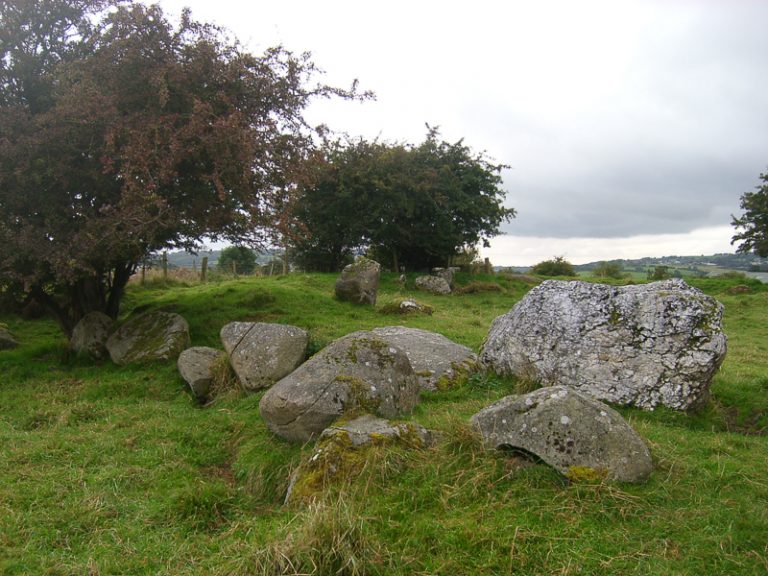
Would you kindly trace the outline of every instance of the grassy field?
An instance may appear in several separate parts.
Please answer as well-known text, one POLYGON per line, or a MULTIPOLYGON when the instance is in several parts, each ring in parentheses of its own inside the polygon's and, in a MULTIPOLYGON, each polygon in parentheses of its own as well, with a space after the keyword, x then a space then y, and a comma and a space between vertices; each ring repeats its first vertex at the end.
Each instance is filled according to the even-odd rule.
MULTIPOLYGON (((651 447, 656 469, 647 485, 568 483, 546 466, 482 450, 467 429, 467 419, 485 405, 520 388, 516 381, 477 376, 458 389, 425 395, 412 418, 442 434, 434 447, 422 450, 376 449, 369 454, 359 477, 334 487, 313 505, 288 507, 282 504, 290 473, 312 448, 291 446, 270 435, 258 412, 259 395, 245 396, 233 389, 203 408, 192 400, 173 365, 150 365, 125 368, 68 358, 64 339, 52 321, 0 317, 23 343, 17 350, 0 352, 0 573, 4 575, 168 575, 333 574, 430 575, 567 574, 767 574, 768 562, 768 288, 753 281, 747 294, 731 294, 730 287, 746 281, 707 279, 692 282, 724 303, 729 354, 713 385, 712 401, 697 414, 621 410, 651 447)), ((300 275, 246 279, 216 283, 131 286, 123 313, 152 308, 177 311, 189 320, 194 345, 218 346, 218 331, 230 320, 252 320, 291 323, 309 329, 313 351, 353 330, 398 323, 436 331, 477 350, 495 316, 506 312, 531 286, 511 277, 458 278, 462 284, 478 281, 497 284, 501 290, 438 297, 415 295, 435 308, 434 315, 400 317, 332 300, 334 275, 300 275)), ((411 292, 384 276, 378 307, 411 292)))

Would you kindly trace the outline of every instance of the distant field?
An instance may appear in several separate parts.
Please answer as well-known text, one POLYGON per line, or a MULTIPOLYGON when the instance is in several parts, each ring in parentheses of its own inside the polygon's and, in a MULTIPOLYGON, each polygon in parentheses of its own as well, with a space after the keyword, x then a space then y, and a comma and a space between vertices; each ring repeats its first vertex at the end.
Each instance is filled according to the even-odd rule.
MULTIPOLYGON (((768 566, 768 287, 751 280, 691 279, 691 283, 724 302, 729 354, 713 385, 711 402, 697 414, 621 410, 651 447, 655 470, 647 485, 569 484, 546 466, 482 450, 468 431, 467 418, 489 403, 520 388, 520 382, 489 376, 471 378, 459 389, 425 395, 412 418, 442 434, 435 447, 423 451, 380 450, 367 459, 362 477, 328 491, 325 497, 309 507, 286 507, 282 504, 290 472, 312 448, 288 445, 269 434, 258 412, 259 395, 245 396, 233 389, 205 408, 192 401, 173 365, 121 367, 68 358, 64 339, 50 319, 28 321, 9 316, 0 318, 18 337, 23 346, 0 354, 0 573, 7 575, 191 575, 316 574, 320 575, 685 574, 766 575, 768 566), (748 293, 731 293, 736 284, 748 284, 748 293)), ((218 331, 229 320, 254 320, 291 323, 309 330, 313 351, 350 331, 400 323, 441 333, 477 350, 495 317, 507 311, 532 285, 512 276, 458 276, 460 285, 478 281, 498 284, 502 291, 437 297, 397 286, 394 275, 384 275, 378 307, 406 295, 434 306, 433 316, 385 316, 375 309, 355 307, 332 299, 335 275, 295 274, 207 283, 151 281, 130 286, 123 313, 146 307, 177 311, 189 320, 194 345, 219 346, 218 331)))

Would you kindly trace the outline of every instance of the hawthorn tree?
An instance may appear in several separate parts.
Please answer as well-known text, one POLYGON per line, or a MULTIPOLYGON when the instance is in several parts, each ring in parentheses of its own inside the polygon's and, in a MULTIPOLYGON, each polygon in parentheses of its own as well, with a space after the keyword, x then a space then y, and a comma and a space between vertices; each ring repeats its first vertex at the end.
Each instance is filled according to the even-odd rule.
POLYGON ((573 265, 562 256, 555 256, 553 259, 540 262, 533 266, 531 270, 533 274, 544 276, 562 276, 573 277, 577 276, 573 265))
POLYGON ((297 252, 305 267, 329 270, 338 268, 355 250, 369 249, 381 260, 391 262, 392 269, 397 270, 402 266, 412 270, 448 264, 453 256, 482 242, 487 247, 488 239, 498 234, 500 224, 514 216, 515 210, 502 206, 505 192, 501 187, 501 170, 506 166, 492 163, 482 154, 475 154, 462 141, 451 143, 440 140, 438 130, 430 128, 424 142, 418 145, 360 141, 348 143, 335 142, 326 146, 324 154, 316 164, 315 178, 300 190, 297 217, 306 233, 296 239, 297 252))
POLYGON ((155 250, 196 248, 203 238, 231 240, 234 244, 256 243, 271 223, 311 145, 311 132, 301 113, 312 97, 355 97, 355 89, 344 91, 315 82, 317 71, 308 55, 296 56, 278 46, 258 56, 247 53, 220 29, 194 21, 187 10, 176 25, 168 21, 158 6, 147 6, 127 0, 4 0, 0 5, 0 246, 0 290, 36 300, 48 308, 68 334, 82 316, 96 309, 116 318, 126 283, 142 259, 155 250))
POLYGON ((731 243, 742 242, 737 248, 737 253, 753 253, 763 258, 768 257, 768 172, 759 175, 763 184, 757 186, 755 192, 747 192, 742 195, 740 206, 746 212, 739 218, 733 217, 732 224, 737 230, 744 229, 733 236, 731 243))
POLYGON ((223 249, 220 254, 217 263, 218 270, 225 272, 248 275, 253 273, 256 267, 257 261, 256 256, 252 250, 244 246, 230 246, 223 249))

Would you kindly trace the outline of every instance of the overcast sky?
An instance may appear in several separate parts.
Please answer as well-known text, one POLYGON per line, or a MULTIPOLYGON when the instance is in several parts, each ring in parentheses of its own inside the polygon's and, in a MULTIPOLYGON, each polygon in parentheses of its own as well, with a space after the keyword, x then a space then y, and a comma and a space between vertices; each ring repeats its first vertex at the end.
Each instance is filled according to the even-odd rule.
POLYGON ((739 213, 739 195, 754 188, 768 164, 768 1, 751 0, 561 0, 438 2, 419 0, 378 2, 326 0, 317 1, 160 0, 166 11, 175 15, 188 5, 196 18, 225 26, 256 54, 277 43, 295 52, 311 51, 327 82, 346 87, 357 77, 362 89, 375 91, 376 101, 362 103, 336 102, 313 105, 306 117, 355 136, 419 143, 426 133, 425 123, 440 127, 445 140, 465 139, 467 145, 513 167, 503 174, 508 204, 519 213, 485 253, 497 265, 530 264, 561 254, 575 263, 614 258, 731 252, 731 214, 739 213))

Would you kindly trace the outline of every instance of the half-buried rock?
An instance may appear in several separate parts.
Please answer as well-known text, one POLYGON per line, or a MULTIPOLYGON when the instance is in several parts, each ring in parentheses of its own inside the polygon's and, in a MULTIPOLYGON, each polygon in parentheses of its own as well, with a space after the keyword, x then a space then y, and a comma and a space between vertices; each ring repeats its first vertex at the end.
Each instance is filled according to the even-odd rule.
POLYGON ((589 478, 604 478, 628 482, 641 482, 647 479, 652 470, 651 456, 644 442, 618 413, 601 402, 567 387, 555 386, 540 389, 526 395, 508 396, 482 410, 471 419, 473 427, 479 432, 486 447, 492 449, 517 449, 535 455, 567 477, 574 479, 589 478))
POLYGON ((106 342, 106 346, 111 358, 116 364, 123 365, 136 362, 143 362, 175 360, 181 352, 189 346, 190 340, 188 324, 184 318, 177 314, 159 311, 150 311, 128 320, 113 333, 106 342))
POLYGON ((180 375, 190 387, 193 394, 198 400, 203 401, 208 399, 213 379, 213 369, 216 363, 221 361, 225 354, 225 352, 208 347, 192 347, 183 351, 179 356, 177 363, 180 375))
POLYGON ((360 331, 350 334, 333 342, 267 391, 260 402, 260 411, 268 426, 275 434, 289 441, 304 442, 319 434, 344 412, 361 411, 389 418, 394 418, 410 411, 418 401, 419 383, 404 352, 373 333, 360 331))
POLYGON ((477 357, 468 347, 458 344, 439 334, 420 329, 401 326, 388 326, 390 327, 375 328, 372 332, 394 346, 401 348, 407 355, 414 371, 419 379, 421 390, 431 391, 447 389, 458 383, 461 379, 476 370, 477 357))
POLYGON ((309 339, 308 332, 295 326, 271 323, 231 322, 223 327, 220 334, 222 342, 229 356, 231 365, 244 389, 251 392, 270 387, 276 382, 296 369, 305 359, 309 339))
POLYGON ((602 400, 649 409, 659 405, 681 410, 693 408, 707 398, 711 380, 726 355, 726 338, 721 325, 723 306, 717 301, 678 279, 643 285, 619 287, 575 281, 547 281, 534 288, 508 313, 495 319, 480 352, 480 362, 500 374, 512 374, 547 385, 562 384, 576 388, 602 400))

